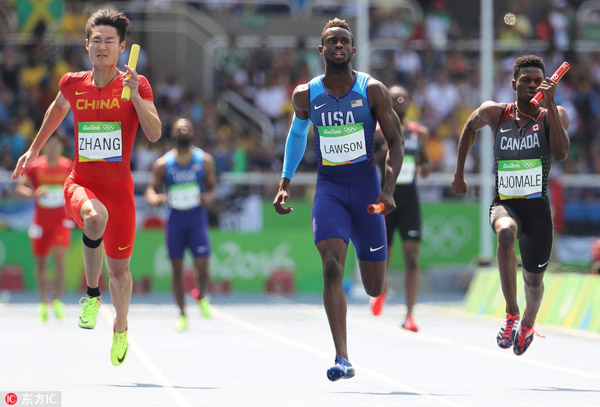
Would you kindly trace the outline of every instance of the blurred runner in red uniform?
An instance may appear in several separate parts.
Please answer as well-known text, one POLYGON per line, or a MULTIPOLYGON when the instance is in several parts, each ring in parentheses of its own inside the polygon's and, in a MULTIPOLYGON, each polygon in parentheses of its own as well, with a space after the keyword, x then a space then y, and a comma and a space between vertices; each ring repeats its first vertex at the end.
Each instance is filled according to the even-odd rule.
POLYGON ((35 198, 35 207, 34 216, 28 232, 32 246, 32 250, 35 260, 35 273, 37 280, 40 299, 39 318, 42 323, 48 319, 48 306, 50 302, 50 289, 46 274, 51 251, 54 259, 55 274, 52 293, 54 298, 52 302, 56 318, 60 320, 64 319, 64 305, 60 299, 63 288, 65 264, 64 263, 66 254, 71 242, 71 229, 75 225, 65 210, 63 187, 64 182, 72 170, 73 162, 68 158, 61 156, 65 140, 56 132, 48 141, 44 148, 44 154, 40 156, 26 169, 24 174, 19 180, 16 187, 17 194, 23 198, 35 198))

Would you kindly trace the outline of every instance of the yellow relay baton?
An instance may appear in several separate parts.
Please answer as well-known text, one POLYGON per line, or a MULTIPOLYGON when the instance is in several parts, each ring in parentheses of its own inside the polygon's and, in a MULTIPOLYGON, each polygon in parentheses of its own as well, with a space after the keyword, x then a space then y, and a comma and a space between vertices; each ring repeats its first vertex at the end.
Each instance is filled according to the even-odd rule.
MULTIPOLYGON (((137 65, 140 50, 140 46, 137 44, 133 44, 131 47, 129 59, 128 64, 127 64, 130 69, 135 70, 137 65)), ((121 98, 124 101, 129 101, 131 94, 131 88, 128 86, 124 86, 122 91, 121 98)), ((127 78, 131 78, 131 74, 127 74, 127 78)))

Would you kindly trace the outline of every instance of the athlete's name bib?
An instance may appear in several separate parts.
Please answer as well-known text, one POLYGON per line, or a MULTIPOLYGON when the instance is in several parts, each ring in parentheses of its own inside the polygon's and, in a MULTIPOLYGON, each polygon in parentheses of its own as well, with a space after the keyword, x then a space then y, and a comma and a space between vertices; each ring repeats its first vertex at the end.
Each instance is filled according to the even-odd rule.
POLYGON ((201 196, 200 186, 196 183, 183 183, 170 186, 168 189, 168 203, 173 209, 180 210, 188 210, 200 206, 200 194, 201 196))
POLYGON ((396 182, 396 184, 404 185, 413 183, 416 171, 416 161, 414 155, 405 155, 402 164, 401 170, 396 182))
POLYGON ((366 144, 364 130, 362 123, 351 124, 338 126, 319 126, 318 131, 320 138, 320 147, 323 165, 333 166, 350 164, 366 160, 366 144))
POLYGON ((77 139, 79 162, 100 161, 106 161, 117 162, 122 160, 122 143, 121 122, 78 122, 78 141, 77 139))
POLYGON ((42 185, 46 190, 46 193, 38 198, 38 206, 45 208, 58 208, 64 206, 64 198, 63 187, 60 185, 51 185, 46 184, 42 185))
POLYGON ((526 160, 502 160, 498 162, 498 192, 501 200, 512 199, 525 199, 540 198, 542 194, 543 175, 542 174, 542 163, 541 159, 528 159, 526 160))

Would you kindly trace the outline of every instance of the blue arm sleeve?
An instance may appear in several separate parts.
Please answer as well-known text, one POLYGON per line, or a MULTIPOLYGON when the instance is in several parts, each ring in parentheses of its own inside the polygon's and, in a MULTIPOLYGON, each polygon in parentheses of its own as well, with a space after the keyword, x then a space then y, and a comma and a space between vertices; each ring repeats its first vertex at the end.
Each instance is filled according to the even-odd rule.
POLYGON ((297 118, 294 113, 292 124, 286 141, 282 178, 287 178, 291 180, 299 164, 303 157, 306 148, 308 131, 311 123, 309 119, 303 120, 297 118))

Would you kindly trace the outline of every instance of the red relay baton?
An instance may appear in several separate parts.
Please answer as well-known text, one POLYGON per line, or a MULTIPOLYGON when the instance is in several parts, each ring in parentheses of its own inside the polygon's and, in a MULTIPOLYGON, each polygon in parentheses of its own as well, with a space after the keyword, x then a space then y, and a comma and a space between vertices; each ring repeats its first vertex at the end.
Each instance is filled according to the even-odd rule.
MULTIPOLYGON (((570 64, 565 61, 559 67, 553 74, 550 78, 555 83, 559 81, 570 68, 570 64)), ((529 103, 534 107, 538 107, 539 103, 543 100, 544 96, 542 92, 538 91, 535 96, 531 99, 529 103)))
POLYGON ((385 211, 385 204, 383 203, 374 203, 376 204, 372 204, 368 205, 367 209, 368 213, 373 214, 377 214, 382 212, 385 211))

